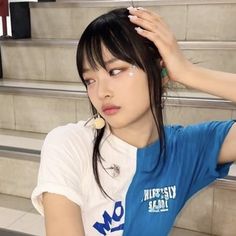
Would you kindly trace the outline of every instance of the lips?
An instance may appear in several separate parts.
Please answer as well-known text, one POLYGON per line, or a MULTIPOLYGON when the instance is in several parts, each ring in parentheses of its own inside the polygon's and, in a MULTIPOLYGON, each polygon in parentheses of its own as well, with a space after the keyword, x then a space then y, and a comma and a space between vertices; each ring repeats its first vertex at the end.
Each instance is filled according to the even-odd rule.
POLYGON ((121 107, 113 105, 108 104, 103 106, 102 105, 102 110, 104 114, 108 115, 112 115, 117 113, 121 107))

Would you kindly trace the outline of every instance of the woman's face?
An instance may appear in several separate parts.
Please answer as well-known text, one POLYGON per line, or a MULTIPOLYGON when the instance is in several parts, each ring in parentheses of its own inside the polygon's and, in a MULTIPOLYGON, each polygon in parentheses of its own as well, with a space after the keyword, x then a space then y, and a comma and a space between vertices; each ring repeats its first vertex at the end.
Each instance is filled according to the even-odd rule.
POLYGON ((147 77, 144 71, 124 61, 122 61, 116 58, 105 48, 103 49, 104 60, 106 64, 106 69, 99 67, 96 71, 91 68, 86 60, 84 64, 84 72, 83 77, 87 85, 87 90, 90 100, 99 113, 108 123, 112 128, 117 129, 123 128, 137 124, 137 125, 144 124, 141 122, 149 122, 151 115, 147 77))

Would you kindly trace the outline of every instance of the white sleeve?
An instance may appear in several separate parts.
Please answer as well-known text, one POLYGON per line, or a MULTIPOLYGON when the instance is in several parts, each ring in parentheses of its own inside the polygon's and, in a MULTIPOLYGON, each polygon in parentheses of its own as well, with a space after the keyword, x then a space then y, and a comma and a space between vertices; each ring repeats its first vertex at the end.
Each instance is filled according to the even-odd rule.
MULTIPOLYGON (((83 176, 82 169, 84 156, 81 156, 85 153, 79 151, 81 146, 84 146, 79 141, 83 139, 73 136, 73 130, 68 125, 66 126, 58 127, 50 132, 47 136, 44 142, 41 153, 41 158, 38 176, 38 181, 37 185, 32 194, 31 199, 34 206, 38 212, 42 215, 44 215, 44 212, 42 202, 42 193, 47 192, 54 193, 62 195, 66 197, 70 200, 81 206, 83 201, 81 200, 83 199, 81 187, 81 177, 83 176)), ((81 151, 83 148, 81 147, 81 151)))

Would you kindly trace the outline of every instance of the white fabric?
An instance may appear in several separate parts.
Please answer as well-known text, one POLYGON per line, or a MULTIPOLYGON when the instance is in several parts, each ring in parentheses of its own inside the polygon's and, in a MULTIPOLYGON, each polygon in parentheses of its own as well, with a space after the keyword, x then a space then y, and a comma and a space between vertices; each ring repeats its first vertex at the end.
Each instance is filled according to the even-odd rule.
MULTIPOLYGON (((122 201, 123 208, 125 205, 125 199, 126 193, 136 169, 136 156, 137 148, 126 143, 111 134, 107 126, 101 145, 101 155, 105 160, 104 167, 108 168, 115 164, 120 167, 120 174, 115 179, 108 174, 100 167, 100 178, 105 191, 116 201, 113 201, 108 198, 104 198, 94 179, 92 167, 92 155, 94 134, 92 128, 84 127, 84 121, 81 121, 76 124, 70 124, 56 128, 49 133, 46 138, 42 148, 40 165, 38 177, 38 183, 32 194, 32 202, 35 208, 43 215, 42 192, 49 192, 63 195, 80 206, 82 211, 82 217, 86 235, 101 235, 93 229, 94 222, 104 222, 102 215, 105 209, 111 216, 114 211, 114 203, 118 201, 122 201)), ((111 235, 121 235, 119 233, 111 235)), ((106 169, 108 172, 113 170, 106 169)))

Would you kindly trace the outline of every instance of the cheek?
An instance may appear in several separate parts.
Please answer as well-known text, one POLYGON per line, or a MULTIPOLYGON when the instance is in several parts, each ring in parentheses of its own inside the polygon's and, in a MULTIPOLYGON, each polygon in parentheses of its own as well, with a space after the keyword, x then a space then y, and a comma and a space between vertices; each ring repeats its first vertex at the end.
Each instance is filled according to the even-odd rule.
POLYGON ((95 108, 97 108, 96 103, 95 94, 94 96, 94 91, 92 89, 88 89, 87 92, 88 97, 90 101, 95 108))

